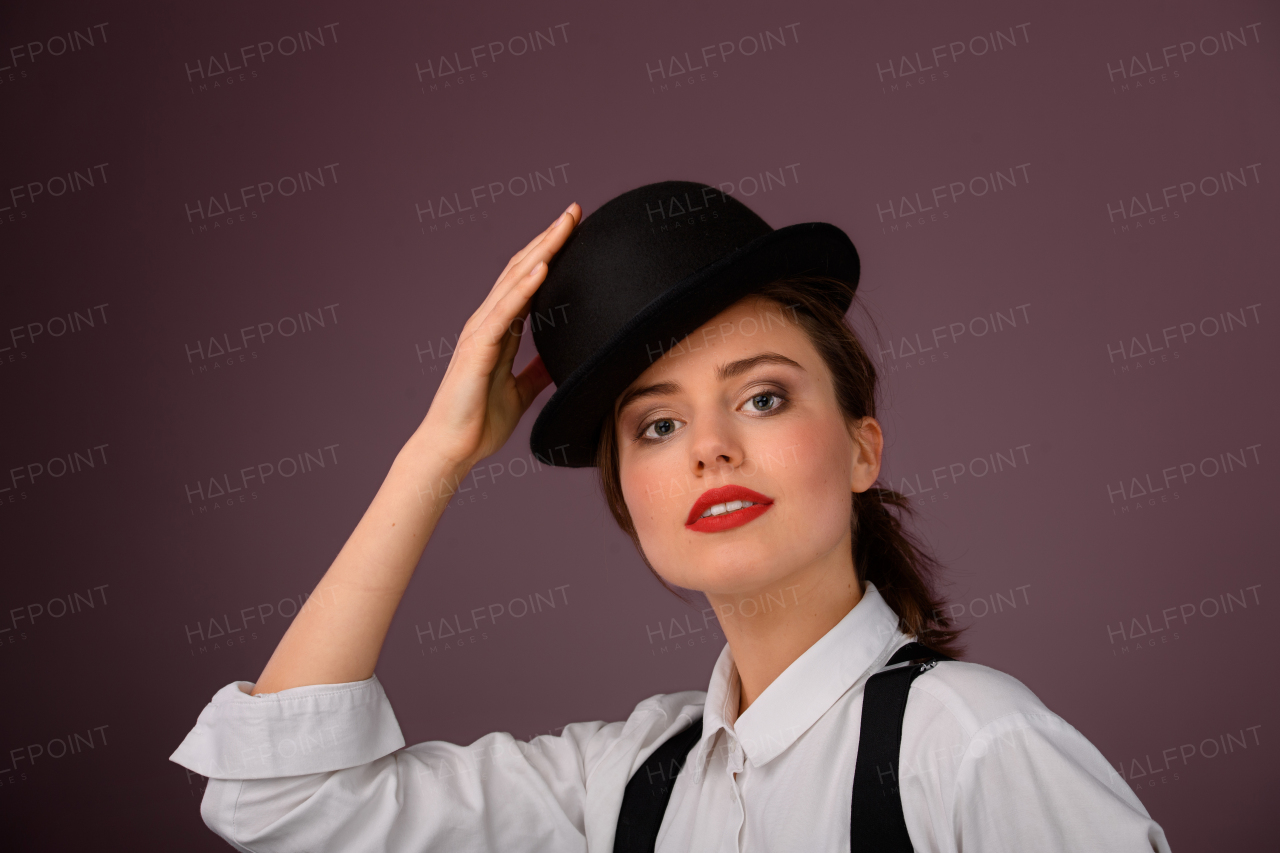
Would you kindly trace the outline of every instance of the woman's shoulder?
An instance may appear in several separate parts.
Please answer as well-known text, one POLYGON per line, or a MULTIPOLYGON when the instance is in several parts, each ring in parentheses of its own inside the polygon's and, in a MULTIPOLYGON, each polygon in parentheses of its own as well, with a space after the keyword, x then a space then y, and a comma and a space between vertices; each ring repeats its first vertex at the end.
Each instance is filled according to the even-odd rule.
POLYGON ((912 685, 912 695, 928 696, 933 701, 908 703, 908 714, 914 709, 920 714, 948 717, 969 736, 1005 718, 1039 718, 1047 721, 1060 719, 1024 684, 1013 675, 981 664, 965 661, 943 661, 915 679, 912 685))
POLYGON ((637 769, 661 744, 702 718, 706 694, 702 691, 682 691, 674 693, 653 695, 639 702, 624 722, 607 725, 585 747, 584 764, 593 787, 616 788, 619 793, 637 769))
POLYGON ((641 751, 650 751, 671 736, 683 730, 702 717, 706 696, 705 691, 690 690, 666 694, 655 694, 638 703, 623 725, 621 736, 637 744, 641 751))
POLYGON ((1168 851, 1162 831, 1106 758, 1082 733, 1048 708, 1023 682, 1006 672, 976 663, 943 661, 914 680, 903 721, 901 764, 899 770, 905 808, 910 800, 930 802, 933 814, 951 814, 948 831, 966 839, 964 849, 1092 850, 1111 849, 1168 851))

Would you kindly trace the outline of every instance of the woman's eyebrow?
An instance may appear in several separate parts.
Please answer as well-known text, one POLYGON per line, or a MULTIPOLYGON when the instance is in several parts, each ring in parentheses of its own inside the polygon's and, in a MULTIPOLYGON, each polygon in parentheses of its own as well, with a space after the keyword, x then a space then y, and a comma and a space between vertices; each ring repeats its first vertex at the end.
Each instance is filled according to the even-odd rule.
POLYGON ((670 395, 680 392, 680 386, 673 382, 664 382, 651 385, 639 387, 626 392, 620 400, 617 409, 619 415, 631 404, 645 397, 670 395))
POLYGON ((717 370, 717 378, 721 381, 739 376, 757 366, 763 364, 780 364, 793 366, 803 371, 803 367, 792 359, 774 352, 765 352, 720 366, 717 370))
MULTIPOLYGON (((765 352, 719 366, 717 370, 717 379, 721 381, 737 377, 762 364, 779 364, 792 366, 804 371, 802 366, 790 358, 777 353, 765 352)), ((639 387, 626 392, 619 401, 617 412, 622 413, 631 404, 643 398, 668 395, 677 393, 682 389, 678 383, 668 381, 651 385, 639 387)))

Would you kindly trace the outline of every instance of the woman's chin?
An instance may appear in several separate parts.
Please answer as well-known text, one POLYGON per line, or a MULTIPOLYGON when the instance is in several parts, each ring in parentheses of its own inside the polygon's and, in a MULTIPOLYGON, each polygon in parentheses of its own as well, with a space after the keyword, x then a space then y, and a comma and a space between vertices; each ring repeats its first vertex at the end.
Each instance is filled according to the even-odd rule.
POLYGON ((753 597, 771 589, 780 588, 789 574, 784 564, 785 556, 778 555, 771 559, 768 554, 761 555, 759 548, 750 549, 748 553, 736 548, 715 549, 718 553, 680 562, 684 570, 676 577, 660 571, 666 581, 681 587, 702 592, 708 595, 753 597))

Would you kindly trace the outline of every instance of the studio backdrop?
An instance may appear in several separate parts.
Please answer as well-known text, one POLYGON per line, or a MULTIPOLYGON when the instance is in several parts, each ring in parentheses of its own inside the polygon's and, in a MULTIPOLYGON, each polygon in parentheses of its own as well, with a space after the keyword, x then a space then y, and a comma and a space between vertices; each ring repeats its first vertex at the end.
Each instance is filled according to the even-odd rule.
MULTIPOLYGON (((846 230, 862 255, 861 307, 851 312, 883 378, 884 484, 912 498, 916 529, 945 562, 947 613, 967 629, 968 659, 1012 673, 1095 744, 1181 850, 1261 849, 1273 834, 1278 697, 1270 648, 1276 625, 1277 154, 1280 17, 1265 2, 910 3, 6 3, 0 14, 0 555, 1 809, 5 849, 226 850, 198 816, 205 780, 168 760, 214 691, 234 680, 253 680, 368 504, 397 452, 424 416, 464 324, 512 255, 574 200, 588 213, 625 190, 659 180, 703 181, 748 204, 772 226, 826 220, 846 230)), ((724 641, 711 610, 664 591, 612 521, 590 469, 552 468, 529 453, 528 431, 546 391, 502 451, 474 468, 445 513, 392 626, 377 669, 408 740, 467 742, 494 730, 528 739, 578 720, 620 720, 651 694, 703 688, 724 641)), ((695 226, 693 206, 652 211, 653 227, 695 226)))

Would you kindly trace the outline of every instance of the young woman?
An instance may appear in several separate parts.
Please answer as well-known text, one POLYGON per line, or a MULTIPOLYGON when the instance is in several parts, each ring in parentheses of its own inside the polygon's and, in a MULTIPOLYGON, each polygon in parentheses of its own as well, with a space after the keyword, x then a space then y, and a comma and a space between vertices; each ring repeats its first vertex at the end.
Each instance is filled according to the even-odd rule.
POLYGON ((858 254, 841 230, 821 222, 772 229, 741 203, 703 184, 669 181, 625 192, 582 221, 576 203, 515 255, 467 324, 424 421, 402 449, 371 505, 314 592, 281 641, 257 682, 236 682, 220 689, 171 760, 209 778, 201 813, 209 826, 241 851, 492 850, 824 851, 910 849, 921 851, 1167 851, 1162 830, 1096 749, 1015 679, 980 665, 953 661, 955 638, 930 587, 932 562, 898 526, 903 497, 876 487, 885 437, 874 416, 875 368, 844 319, 858 281, 858 254), (706 594, 727 640, 707 689, 645 698, 625 722, 576 723, 527 743, 494 733, 467 747, 434 741, 407 747, 374 670, 392 616, 455 486, 478 461, 500 450, 529 404, 553 379, 558 387, 536 421, 530 443, 548 463, 598 466, 611 511, 662 583, 706 594), (526 316, 555 308, 564 322, 536 325, 537 356, 517 374, 512 370, 526 316), (882 714, 885 677, 907 673, 895 711, 882 714), (896 815, 898 846, 883 841, 896 815))

